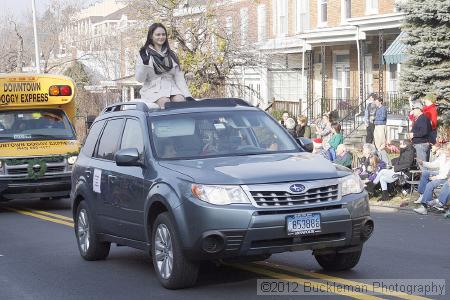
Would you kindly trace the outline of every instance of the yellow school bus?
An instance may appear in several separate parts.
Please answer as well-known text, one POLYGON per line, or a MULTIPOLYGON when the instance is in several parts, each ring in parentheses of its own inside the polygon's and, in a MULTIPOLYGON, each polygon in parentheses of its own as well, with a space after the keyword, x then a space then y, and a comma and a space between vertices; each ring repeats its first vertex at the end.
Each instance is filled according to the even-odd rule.
POLYGON ((68 196, 70 192, 72 166, 75 162, 80 146, 77 140, 73 124, 75 116, 75 85, 71 79, 63 76, 35 74, 0 74, 0 200, 39 198, 54 198, 68 196))

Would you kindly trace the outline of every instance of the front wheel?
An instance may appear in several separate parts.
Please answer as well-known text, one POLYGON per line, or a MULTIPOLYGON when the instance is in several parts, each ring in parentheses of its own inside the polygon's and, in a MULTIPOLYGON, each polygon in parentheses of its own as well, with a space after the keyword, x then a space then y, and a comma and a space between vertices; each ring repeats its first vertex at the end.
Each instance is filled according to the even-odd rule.
POLYGON ((172 289, 186 288, 194 285, 197 279, 199 267, 197 263, 188 260, 182 251, 178 237, 174 229, 175 228, 170 218, 169 214, 166 212, 159 215, 154 222, 152 232, 152 257, 154 268, 161 283, 165 288, 172 289))
POLYGON ((92 215, 89 211, 88 207, 83 200, 79 205, 75 217, 75 233, 80 254, 84 259, 89 261, 100 260, 105 259, 109 254, 111 244, 108 242, 103 242, 99 241, 92 219, 92 215))
POLYGON ((323 255, 315 255, 316 260, 323 269, 333 271, 338 271, 347 270, 352 268, 356 266, 359 262, 362 251, 362 249, 356 252, 342 253, 338 253, 323 255))

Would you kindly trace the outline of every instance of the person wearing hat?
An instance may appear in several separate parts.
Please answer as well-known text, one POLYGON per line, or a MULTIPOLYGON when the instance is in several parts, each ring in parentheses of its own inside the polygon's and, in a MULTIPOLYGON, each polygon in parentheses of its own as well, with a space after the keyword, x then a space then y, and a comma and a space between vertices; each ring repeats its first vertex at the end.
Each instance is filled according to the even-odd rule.
POLYGON ((374 125, 375 123, 374 134, 374 142, 377 149, 380 150, 382 145, 387 143, 386 142, 386 138, 387 130, 386 126, 387 120, 387 110, 385 106, 383 104, 383 99, 381 98, 376 98, 374 102, 377 108, 375 112, 374 125))
POLYGON ((328 153, 327 152, 323 147, 323 142, 321 138, 316 138, 312 140, 313 142, 313 147, 314 145, 313 152, 311 153, 320 155, 327 159, 329 159, 328 153))
POLYGON ((366 101, 366 107, 364 115, 364 120, 366 127, 366 143, 373 143, 374 139, 374 127, 375 129, 374 121, 376 109, 377 109, 374 102, 378 97, 379 96, 375 93, 371 93, 366 101))
POLYGON ((412 112, 416 121, 414 123, 412 127, 412 132, 410 133, 410 137, 415 148, 418 162, 423 161, 429 162, 430 146, 430 136, 432 129, 431 121, 424 115, 420 106, 414 104, 412 112))

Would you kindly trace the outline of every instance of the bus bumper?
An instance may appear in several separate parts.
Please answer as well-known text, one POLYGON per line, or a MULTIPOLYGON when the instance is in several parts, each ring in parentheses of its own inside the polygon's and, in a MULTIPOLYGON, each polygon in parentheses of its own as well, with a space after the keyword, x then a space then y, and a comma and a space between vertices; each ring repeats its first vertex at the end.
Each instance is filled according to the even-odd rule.
POLYGON ((25 178, 11 178, 0 177, 0 199, 3 198, 6 200, 21 199, 40 198, 49 197, 64 197, 69 196, 71 185, 71 174, 67 172, 67 174, 55 176, 45 176, 36 180, 25 178))

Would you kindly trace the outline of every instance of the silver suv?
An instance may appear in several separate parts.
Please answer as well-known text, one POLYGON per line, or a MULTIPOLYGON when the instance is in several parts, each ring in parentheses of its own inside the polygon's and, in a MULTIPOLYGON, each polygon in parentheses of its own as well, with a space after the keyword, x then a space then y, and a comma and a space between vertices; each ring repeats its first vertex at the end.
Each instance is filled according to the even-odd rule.
POLYGON ((156 273, 163 286, 170 289, 192 286, 196 283, 199 261, 204 260, 264 260, 274 253, 290 251, 311 250, 320 265, 325 269, 342 270, 354 267, 359 261, 363 245, 372 233, 374 224, 369 215, 368 197, 359 178, 348 169, 335 165, 321 157, 307 152, 312 147, 309 140, 295 140, 269 115, 239 99, 213 99, 170 104, 165 110, 151 110, 143 103, 121 103, 110 106, 95 120, 73 170, 71 195, 76 236, 81 256, 87 260, 105 259, 109 254, 111 242, 141 249, 151 254, 156 273))

